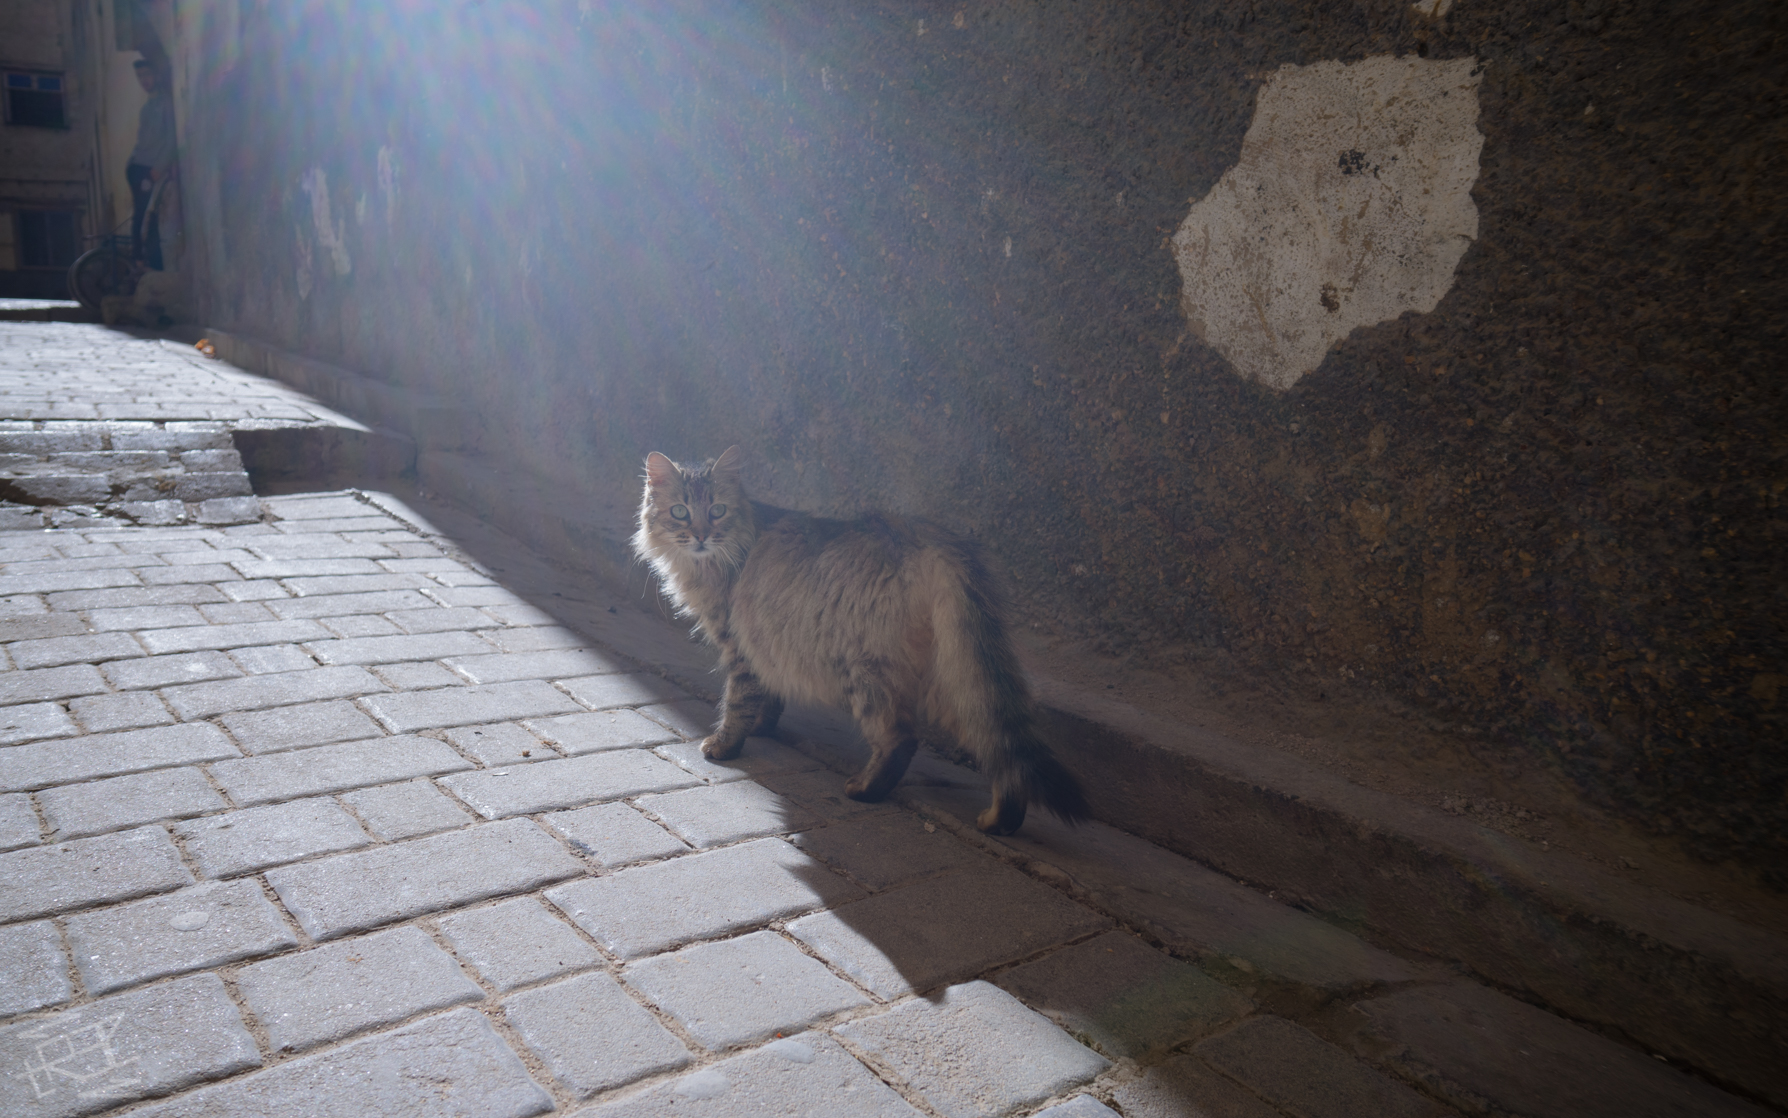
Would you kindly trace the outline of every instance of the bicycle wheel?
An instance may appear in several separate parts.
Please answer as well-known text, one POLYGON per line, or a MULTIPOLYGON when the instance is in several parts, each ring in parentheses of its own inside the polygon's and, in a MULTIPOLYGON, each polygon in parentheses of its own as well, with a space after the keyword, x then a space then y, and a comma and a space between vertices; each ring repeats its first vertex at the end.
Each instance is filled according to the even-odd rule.
POLYGON ((135 283, 130 262, 122 253, 111 247, 100 247, 83 254, 69 267, 68 284, 71 294, 85 307, 98 313, 101 309, 103 297, 110 295, 128 295, 134 291, 135 283))

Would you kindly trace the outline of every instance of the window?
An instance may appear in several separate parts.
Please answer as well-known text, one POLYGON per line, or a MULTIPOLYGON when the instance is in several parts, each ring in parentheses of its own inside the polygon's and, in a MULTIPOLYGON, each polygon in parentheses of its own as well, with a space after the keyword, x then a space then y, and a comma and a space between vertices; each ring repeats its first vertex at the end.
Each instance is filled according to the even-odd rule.
POLYGON ((5 71, 4 76, 6 99, 6 116, 8 124, 41 127, 62 128, 67 126, 64 101, 64 83, 61 75, 15 71, 5 71))
POLYGON ((80 235, 80 213, 76 211, 44 211, 22 210, 18 212, 19 258, 23 268, 66 268, 79 256, 80 235))

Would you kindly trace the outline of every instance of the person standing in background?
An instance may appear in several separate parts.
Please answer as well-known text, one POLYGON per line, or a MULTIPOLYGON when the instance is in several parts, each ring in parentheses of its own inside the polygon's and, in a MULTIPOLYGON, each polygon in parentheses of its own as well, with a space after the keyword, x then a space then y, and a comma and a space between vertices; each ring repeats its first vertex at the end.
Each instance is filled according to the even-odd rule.
POLYGON ((128 159, 125 171, 132 198, 132 255, 154 270, 163 269, 158 218, 148 212, 155 185, 171 175, 176 150, 175 117, 172 98, 154 64, 146 58, 134 62, 136 78, 149 96, 140 111, 137 141, 128 159))

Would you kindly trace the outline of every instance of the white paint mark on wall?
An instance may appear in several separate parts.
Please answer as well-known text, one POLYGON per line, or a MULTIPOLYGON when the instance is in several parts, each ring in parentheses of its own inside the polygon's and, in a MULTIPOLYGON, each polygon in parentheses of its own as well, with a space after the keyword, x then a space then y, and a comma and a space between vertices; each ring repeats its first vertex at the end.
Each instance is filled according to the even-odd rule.
POLYGON ((381 145, 377 157, 377 172, 379 188, 384 198, 387 227, 393 225, 397 196, 397 168, 393 149, 387 145, 381 145))
POLYGON ((1405 311, 1431 312, 1452 285, 1455 267, 1479 229, 1471 193, 1484 136, 1477 130, 1479 79, 1473 59, 1441 61, 1380 56, 1349 65, 1333 62, 1281 67, 1263 86, 1237 162, 1190 212, 1171 242, 1183 281, 1183 305, 1193 330, 1246 376, 1283 390, 1319 366, 1331 345, 1358 327, 1396 318, 1405 311))
POLYGON ((312 289, 314 276, 312 247, 303 227, 301 224, 295 228, 297 246, 296 253, 296 281, 300 299, 307 299, 312 289))
POLYGON ((310 199, 312 219, 318 244, 329 252, 335 274, 345 276, 353 269, 344 238, 344 223, 332 217, 326 173, 320 167, 313 167, 305 174, 302 185, 310 199))
POLYGON ((1453 4, 1454 0, 1418 0, 1412 6, 1417 13, 1432 19, 1437 19, 1447 14, 1453 4))

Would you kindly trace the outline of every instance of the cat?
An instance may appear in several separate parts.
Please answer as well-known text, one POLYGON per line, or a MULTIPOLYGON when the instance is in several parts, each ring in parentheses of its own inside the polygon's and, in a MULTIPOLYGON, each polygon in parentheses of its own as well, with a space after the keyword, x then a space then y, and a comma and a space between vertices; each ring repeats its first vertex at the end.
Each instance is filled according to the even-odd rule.
POLYGON ((748 735, 772 733, 787 701, 844 706, 855 717, 872 750, 868 764, 845 786, 848 797, 866 801, 882 800, 900 780, 916 751, 918 730, 936 725, 974 755, 993 785, 993 801, 976 822, 988 834, 1010 834, 1023 823, 1029 803, 1038 802, 1069 823, 1085 818, 1089 810, 1080 784, 1035 733, 1031 700, 1002 622, 999 603, 980 553, 970 542, 927 522, 874 513, 855 521, 828 520, 751 501, 741 482, 741 454, 736 446, 702 465, 679 465, 661 453, 649 454, 634 550, 656 570, 666 595, 718 651, 726 677, 716 730, 702 742, 703 755, 719 761, 738 755, 748 735))

